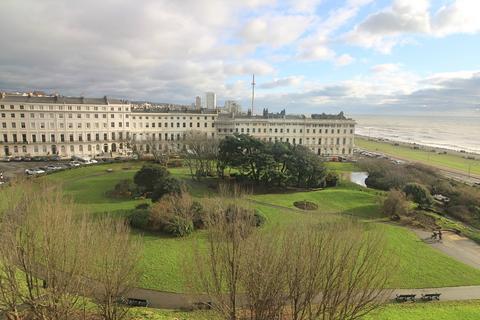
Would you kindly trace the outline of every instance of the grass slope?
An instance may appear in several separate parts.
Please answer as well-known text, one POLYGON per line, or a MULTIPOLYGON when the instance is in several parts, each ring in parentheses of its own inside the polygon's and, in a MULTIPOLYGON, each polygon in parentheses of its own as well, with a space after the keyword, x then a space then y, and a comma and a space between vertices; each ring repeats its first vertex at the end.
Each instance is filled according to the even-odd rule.
MULTIPOLYGON (((411 320, 454 320, 458 319, 465 320, 475 320, 479 319, 480 311, 480 301, 463 301, 461 302, 439 302, 419 303, 389 304, 382 308, 373 312, 361 319, 366 320, 402 320, 406 319, 411 320)), ((202 311, 189 312, 166 310, 140 309, 138 308, 132 311, 133 319, 158 320, 220 320, 220 318, 212 312, 202 311)))
MULTIPOLYGON (((316 223, 330 219, 339 219, 345 214, 354 215, 366 220, 381 217, 377 198, 383 193, 359 187, 352 184, 343 182, 339 187, 317 191, 258 195, 250 197, 255 200, 260 201, 265 204, 253 204, 266 217, 267 222, 263 229, 267 232, 275 225, 296 223, 301 220, 316 223), (294 201, 304 199, 318 203, 320 209, 309 213, 298 210, 292 210, 294 201)), ((390 254, 400 260, 401 272, 392 276, 392 287, 414 288, 480 284, 480 271, 469 267, 450 258, 424 244, 412 233, 404 228, 381 224, 374 224, 385 229, 390 254)), ((46 176, 45 179, 62 184, 67 194, 72 196, 83 208, 97 214, 112 212, 119 214, 145 200, 112 200, 105 195, 121 179, 131 178, 142 163, 125 164, 108 164, 74 169, 46 176), (107 169, 113 170, 110 174, 107 169)), ((184 274, 184 262, 198 241, 201 245, 203 236, 202 232, 197 232, 187 238, 174 238, 153 234, 143 235, 144 249, 142 264, 144 275, 141 285, 147 288, 177 292, 185 291, 184 274)), ((187 181, 193 195, 199 198, 214 192, 209 186, 215 182, 207 180, 205 184, 188 180, 188 170, 184 168, 171 169, 172 174, 187 181)), ((338 169, 349 170, 338 165, 338 169)))
POLYGON ((376 151, 408 160, 418 162, 440 168, 458 171, 468 174, 469 170, 471 174, 480 175, 480 160, 473 160, 465 159, 458 155, 450 154, 439 154, 419 149, 415 149, 402 145, 396 146, 392 143, 374 141, 355 137, 355 143, 358 147, 372 151, 376 151))

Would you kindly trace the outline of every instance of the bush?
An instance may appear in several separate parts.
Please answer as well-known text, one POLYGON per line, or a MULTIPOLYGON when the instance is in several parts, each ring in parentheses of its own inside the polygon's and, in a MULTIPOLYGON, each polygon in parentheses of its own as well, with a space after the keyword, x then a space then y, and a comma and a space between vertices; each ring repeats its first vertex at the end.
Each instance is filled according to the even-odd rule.
POLYGON ((205 226, 206 213, 205 212, 202 205, 197 201, 193 201, 191 208, 192 213, 193 217, 193 224, 195 229, 203 229, 205 226))
POLYGON ((404 186, 403 190, 407 196, 408 197, 410 198, 415 202, 421 207, 426 208, 430 207, 433 203, 433 199, 430 193, 427 188, 423 185, 416 183, 409 183, 404 186))
POLYGON ((163 180, 171 174, 165 168, 158 165, 145 165, 134 175, 134 183, 144 192, 152 192, 156 184, 163 180))
POLYGON ((145 230, 149 230, 150 218, 150 211, 146 209, 133 209, 129 217, 129 221, 131 226, 138 229, 145 230))
POLYGON ((405 216, 409 214, 409 204, 406 195, 401 190, 393 189, 388 192, 387 198, 384 201, 382 210, 385 215, 390 217, 394 220, 398 220, 401 216, 405 216))
POLYGON ((339 180, 339 177, 337 173, 332 171, 329 171, 326 176, 325 179, 325 183, 326 187, 335 187, 337 184, 339 180))
POLYGON ((138 193, 138 189, 137 187, 132 181, 128 180, 122 180, 116 184, 113 190, 111 190, 107 192, 107 196, 112 197, 110 198, 125 199, 129 199, 136 195, 138 193))
POLYGON ((157 182, 154 186, 152 191, 149 196, 154 202, 158 201, 160 199, 165 195, 170 194, 175 194, 177 195, 181 193, 181 184, 179 180, 173 177, 169 176, 162 180, 157 182))
POLYGON ((167 223, 164 227, 164 231, 169 234, 177 237, 181 237, 186 236, 190 234, 194 231, 194 225, 192 220, 187 217, 174 216, 169 219, 167 223))
POLYGON ((257 210, 255 210, 254 217, 255 225, 256 227, 260 227, 264 225, 266 221, 266 218, 257 210))
POLYGON ((151 198, 155 202, 161 199, 164 195, 169 194, 179 194, 181 191, 181 186, 180 181, 175 178, 171 176, 167 169, 158 165, 145 165, 134 175, 134 182, 142 192, 146 193, 147 197, 151 198))

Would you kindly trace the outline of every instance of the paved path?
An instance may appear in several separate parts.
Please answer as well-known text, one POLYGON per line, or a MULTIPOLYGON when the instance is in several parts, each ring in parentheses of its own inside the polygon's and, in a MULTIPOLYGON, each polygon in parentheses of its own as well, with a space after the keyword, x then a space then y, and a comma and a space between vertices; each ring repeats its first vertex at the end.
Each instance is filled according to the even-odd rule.
POLYGON ((480 269, 480 245, 465 237, 449 231, 442 231, 442 240, 440 241, 430 239, 432 234, 431 232, 417 229, 411 229, 421 239, 426 243, 427 243, 434 248, 441 251, 451 257, 475 268, 480 269))

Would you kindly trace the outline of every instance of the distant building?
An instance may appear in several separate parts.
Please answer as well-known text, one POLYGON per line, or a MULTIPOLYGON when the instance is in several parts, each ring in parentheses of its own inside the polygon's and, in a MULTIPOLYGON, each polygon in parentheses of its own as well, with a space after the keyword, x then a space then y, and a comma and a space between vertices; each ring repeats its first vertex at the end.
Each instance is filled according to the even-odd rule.
POLYGON ((199 110, 199 108, 200 110, 202 106, 201 102, 201 98, 200 96, 196 96, 195 103, 195 109, 199 110))
POLYGON ((207 109, 216 109, 217 105, 216 100, 216 94, 213 92, 206 92, 205 95, 205 103, 204 107, 207 109))
MULTIPOLYGON (((345 155, 353 154, 355 122, 342 113, 335 115, 320 114, 304 115, 288 115, 283 111, 279 113, 271 113, 265 108, 262 115, 243 114, 239 113, 219 114, 218 109, 205 109, 193 110, 190 106, 162 103, 141 103, 135 104, 119 99, 52 96, 15 95, 0 93, 0 156, 33 156, 58 155, 62 157, 83 156, 90 157, 130 153, 129 141, 151 141, 138 147, 142 150, 152 147, 158 150, 173 146, 179 150, 183 148, 187 134, 192 131, 201 132, 206 136, 222 138, 234 134, 247 134, 268 142, 284 142, 306 146, 320 156, 345 155)), ((236 104, 229 103, 232 108, 236 104)))
POLYGON ((224 105, 225 112, 232 113, 236 114, 241 113, 241 105, 237 102, 234 100, 226 100, 225 103, 225 107, 224 105))

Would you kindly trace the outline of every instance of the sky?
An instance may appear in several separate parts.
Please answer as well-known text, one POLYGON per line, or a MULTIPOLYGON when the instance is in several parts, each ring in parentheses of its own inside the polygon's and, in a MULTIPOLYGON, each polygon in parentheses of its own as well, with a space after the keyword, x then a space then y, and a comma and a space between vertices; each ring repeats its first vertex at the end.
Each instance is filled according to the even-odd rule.
POLYGON ((189 104, 207 91, 214 91, 221 106, 225 100, 238 100, 246 110, 250 105, 252 73, 256 81, 255 109, 258 113, 264 106, 275 112, 286 108, 288 113, 346 112, 350 114, 381 113, 404 114, 480 114, 480 1, 476 0, 282 0, 81 0, 0 0, 0 90, 13 91, 40 90, 73 96, 107 96, 135 100, 189 104))

